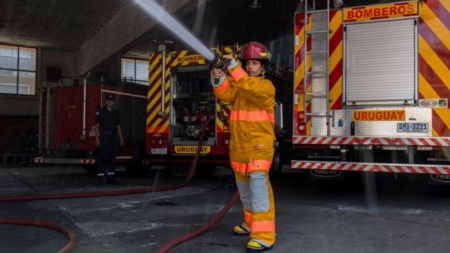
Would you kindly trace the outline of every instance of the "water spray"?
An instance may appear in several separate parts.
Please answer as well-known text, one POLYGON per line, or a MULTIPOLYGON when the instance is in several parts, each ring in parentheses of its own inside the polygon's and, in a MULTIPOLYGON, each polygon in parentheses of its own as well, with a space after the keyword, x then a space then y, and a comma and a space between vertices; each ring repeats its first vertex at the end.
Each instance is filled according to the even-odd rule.
MULTIPOLYGON (((153 0, 134 0, 147 14, 151 16, 155 19, 162 25, 168 29, 187 44, 191 46, 195 50, 206 58, 212 67, 226 71, 226 67, 229 61, 227 60, 223 60, 215 53, 214 53, 209 49, 198 39, 191 33, 188 30, 157 3, 153 0)), ((215 83, 218 83, 219 79, 215 79, 215 83)))
POLYGON ((147 14, 151 16, 155 19, 162 25, 168 29, 174 34, 195 50, 202 55, 210 62, 214 62, 216 57, 214 53, 209 49, 198 39, 191 33, 188 30, 157 3, 153 0, 134 0, 134 2, 140 6, 147 14))

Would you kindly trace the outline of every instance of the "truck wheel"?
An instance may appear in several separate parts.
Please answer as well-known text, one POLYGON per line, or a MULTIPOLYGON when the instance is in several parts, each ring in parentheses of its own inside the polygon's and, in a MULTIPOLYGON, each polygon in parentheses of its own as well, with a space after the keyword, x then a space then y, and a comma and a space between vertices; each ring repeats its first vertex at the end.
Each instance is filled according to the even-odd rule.
POLYGON ((88 173, 92 174, 97 173, 97 165, 84 165, 82 166, 84 170, 88 173))
POLYGON ((276 137, 278 144, 276 148, 275 149, 272 164, 270 169, 269 174, 270 177, 274 177, 280 170, 281 166, 282 153, 284 145, 282 138, 280 135, 276 135, 276 137))
POLYGON ((131 163, 125 164, 124 163, 124 167, 127 173, 141 173, 149 169, 149 164, 146 158, 145 153, 145 146, 143 146, 139 145, 135 147, 135 161, 131 163))
POLYGON ((215 169, 215 166, 210 164, 197 164, 196 173, 198 177, 203 179, 207 179, 211 178, 214 173, 215 169))
POLYGON ((272 177, 276 175, 279 169, 281 162, 281 152, 279 148, 276 148, 275 150, 273 159, 271 167, 269 172, 269 176, 272 177))
POLYGON ((148 161, 147 160, 142 158, 143 157, 138 157, 136 161, 132 163, 124 165, 124 167, 127 173, 138 173, 146 171, 149 167, 148 161))

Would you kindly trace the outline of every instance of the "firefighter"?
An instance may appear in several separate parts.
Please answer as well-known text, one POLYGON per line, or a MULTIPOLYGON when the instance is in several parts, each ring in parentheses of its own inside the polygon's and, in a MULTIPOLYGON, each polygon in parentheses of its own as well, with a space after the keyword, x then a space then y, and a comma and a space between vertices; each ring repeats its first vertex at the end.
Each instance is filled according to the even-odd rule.
POLYGON ((96 144, 98 147, 98 164, 97 185, 103 185, 105 173, 107 173, 107 184, 118 184, 118 182, 115 178, 115 159, 119 149, 119 145, 124 145, 120 123, 118 110, 114 109, 114 96, 108 93, 105 97, 105 106, 96 112, 96 125, 95 129, 96 135, 96 144))
POLYGON ((268 174, 272 163, 275 142, 274 123, 275 89, 271 81, 264 78, 264 68, 270 59, 268 49, 263 45, 257 42, 249 42, 243 46, 239 58, 246 71, 235 60, 231 55, 224 55, 222 59, 229 60, 228 71, 233 79, 231 82, 226 78, 224 73, 221 69, 215 68, 211 71, 211 80, 216 97, 225 102, 233 102, 230 118, 230 134, 229 153, 231 165, 234 173, 241 201, 243 205, 244 220, 242 224, 235 226, 233 231, 235 235, 250 235, 250 240, 247 244, 247 252, 253 253, 265 251, 271 249, 275 242, 275 210, 273 193, 268 174))

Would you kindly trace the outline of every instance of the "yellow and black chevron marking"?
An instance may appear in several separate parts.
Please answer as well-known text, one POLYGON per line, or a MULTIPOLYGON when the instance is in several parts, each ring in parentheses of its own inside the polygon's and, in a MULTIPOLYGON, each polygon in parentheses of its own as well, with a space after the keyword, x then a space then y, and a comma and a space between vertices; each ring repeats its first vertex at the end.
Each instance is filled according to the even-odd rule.
MULTIPOLYGON (((161 108, 161 98, 162 94, 161 90, 162 86, 162 54, 158 53, 159 54, 151 54, 149 58, 149 85, 147 97, 148 97, 147 112, 147 119, 146 124, 147 126, 146 133, 168 133, 170 124, 168 116, 164 117, 160 116, 161 108)), ((208 64, 204 56, 192 51, 184 50, 186 51, 180 51, 170 52, 166 54, 166 59, 165 82, 164 86, 165 90, 164 107, 164 115, 171 115, 170 114, 170 99, 171 95, 170 92, 171 88, 170 77, 171 68, 176 67, 192 65, 203 65, 208 64)), ((237 46, 233 47, 224 47, 220 49, 214 49, 219 55, 224 54, 232 54, 236 57, 236 52, 240 47, 237 46)), ((220 126, 220 129, 225 129, 228 124, 227 122, 222 122, 218 116, 217 121, 220 126)))

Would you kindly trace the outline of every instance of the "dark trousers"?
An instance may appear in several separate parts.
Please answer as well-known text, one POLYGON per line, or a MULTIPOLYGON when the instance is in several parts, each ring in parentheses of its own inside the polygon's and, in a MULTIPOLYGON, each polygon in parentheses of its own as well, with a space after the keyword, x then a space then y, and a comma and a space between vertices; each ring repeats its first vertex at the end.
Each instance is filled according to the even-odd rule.
POLYGON ((119 145, 118 138, 117 134, 111 133, 113 134, 105 134, 101 133, 99 137, 100 141, 100 145, 98 149, 98 174, 106 173, 110 174, 114 173, 115 159, 119 149, 119 145))

